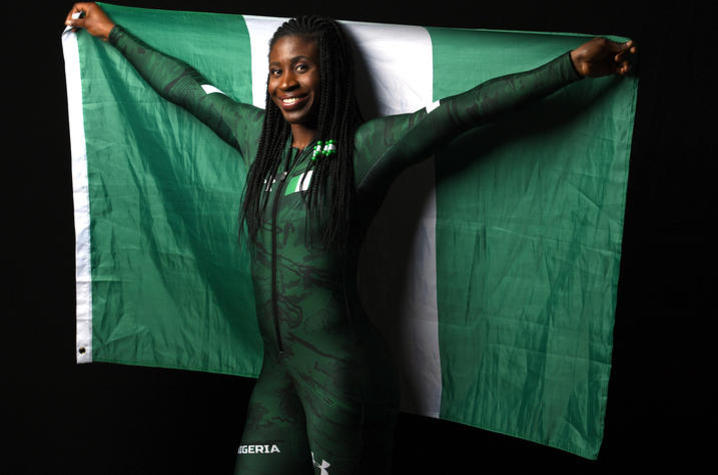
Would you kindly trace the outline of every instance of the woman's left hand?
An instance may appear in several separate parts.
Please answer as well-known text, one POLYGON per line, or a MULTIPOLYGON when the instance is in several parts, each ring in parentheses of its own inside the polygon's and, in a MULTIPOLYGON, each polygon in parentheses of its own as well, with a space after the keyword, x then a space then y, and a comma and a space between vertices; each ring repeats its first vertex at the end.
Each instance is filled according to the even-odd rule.
POLYGON ((637 48, 632 40, 622 43, 615 42, 604 38, 594 38, 594 39, 578 47, 570 52, 571 58, 576 71, 582 76, 587 77, 598 77, 612 74, 625 75, 631 70, 631 59, 637 52, 637 48))

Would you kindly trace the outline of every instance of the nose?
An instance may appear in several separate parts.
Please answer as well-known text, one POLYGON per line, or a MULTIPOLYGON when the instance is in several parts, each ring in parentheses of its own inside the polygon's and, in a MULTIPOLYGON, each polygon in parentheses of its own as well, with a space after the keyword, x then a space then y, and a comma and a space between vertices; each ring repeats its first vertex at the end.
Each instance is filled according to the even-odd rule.
POLYGON ((298 87, 298 83, 296 79, 296 75, 290 70, 282 75, 280 83, 279 88, 283 90, 291 90, 298 87))

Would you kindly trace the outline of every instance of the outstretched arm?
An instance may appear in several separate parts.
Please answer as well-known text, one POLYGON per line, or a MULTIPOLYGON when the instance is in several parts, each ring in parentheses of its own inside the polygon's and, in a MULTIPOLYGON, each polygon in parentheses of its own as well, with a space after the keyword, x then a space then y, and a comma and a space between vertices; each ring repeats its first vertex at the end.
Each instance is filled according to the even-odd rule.
POLYGON ((388 117, 369 122, 362 127, 357 136, 358 148, 362 155, 355 165, 358 186, 381 191, 405 168, 432 155, 436 149, 444 145, 466 130, 492 121, 501 116, 516 110, 586 76, 594 77, 612 74, 624 75, 630 71, 630 57, 637 52, 632 42, 618 43, 602 38, 596 38, 542 66, 532 70, 500 77, 485 82, 466 92, 441 100, 439 107, 429 113, 423 110, 402 116, 388 117))
POLYGON ((260 109, 234 101, 209 83, 199 72, 184 62, 157 51, 112 21, 102 9, 94 3, 76 3, 66 18, 66 24, 74 30, 82 28, 92 35, 104 41, 108 41, 120 51, 157 93, 166 99, 186 109, 206 124, 223 139, 239 150, 247 161, 254 151, 249 150, 250 144, 257 140, 251 132, 261 128, 262 113, 260 109), (72 18, 78 14, 82 14, 81 18, 72 18))
POLYGON ((597 77, 613 74, 624 75, 630 71, 630 56, 636 53, 636 49, 632 42, 618 43, 602 38, 596 38, 544 65, 533 70, 492 79, 468 91, 441 101, 441 107, 426 118, 435 126, 439 126, 443 132, 427 138, 426 147, 435 141, 438 146, 467 129, 492 121, 498 117, 544 97, 573 82, 585 77, 597 77))

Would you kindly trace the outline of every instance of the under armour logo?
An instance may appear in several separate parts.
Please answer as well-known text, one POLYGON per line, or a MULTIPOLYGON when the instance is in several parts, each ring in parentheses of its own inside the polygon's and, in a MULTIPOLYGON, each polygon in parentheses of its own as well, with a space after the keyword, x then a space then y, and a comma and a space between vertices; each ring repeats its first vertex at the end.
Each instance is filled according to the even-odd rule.
POLYGON ((322 460, 321 464, 317 463, 315 459, 314 454, 312 451, 311 453, 313 464, 313 466, 319 468, 320 470, 320 475, 329 475, 329 473, 326 469, 331 466, 331 464, 325 460, 322 460))

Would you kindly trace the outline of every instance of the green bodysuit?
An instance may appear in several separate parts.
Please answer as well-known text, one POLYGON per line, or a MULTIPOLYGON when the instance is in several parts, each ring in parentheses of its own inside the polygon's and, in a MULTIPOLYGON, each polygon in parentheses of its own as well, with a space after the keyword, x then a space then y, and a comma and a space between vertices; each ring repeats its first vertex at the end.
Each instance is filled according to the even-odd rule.
MULTIPOLYGON (((252 269, 259 326, 264 343, 264 364, 250 401, 249 413, 237 459, 237 474, 290 474, 313 473, 329 474, 362 473, 389 473, 398 401, 398 378, 390 361, 387 347, 362 310, 356 287, 356 259, 363 235, 395 177, 405 168, 431 156, 435 150, 464 131, 487 122, 526 103, 545 96, 579 78, 567 53, 537 69, 491 80, 464 93, 442 100, 437 108, 372 120, 363 124, 356 133, 353 161, 359 226, 348 245, 350 260, 312 244, 322 241, 312 234, 320 226, 309 226, 303 193, 311 184, 311 175, 301 179, 310 158, 313 143, 302 151, 292 148, 290 136, 279 176, 265 187, 270 199, 256 239, 252 244, 252 269)), ((224 95, 187 64, 157 52, 117 25, 109 38, 160 95, 190 111, 242 154, 248 168, 256 155, 265 111, 251 105, 239 103, 224 95)))

